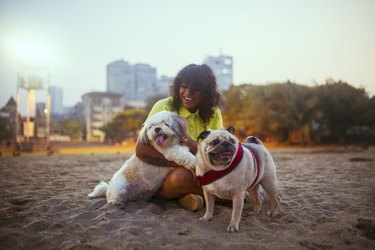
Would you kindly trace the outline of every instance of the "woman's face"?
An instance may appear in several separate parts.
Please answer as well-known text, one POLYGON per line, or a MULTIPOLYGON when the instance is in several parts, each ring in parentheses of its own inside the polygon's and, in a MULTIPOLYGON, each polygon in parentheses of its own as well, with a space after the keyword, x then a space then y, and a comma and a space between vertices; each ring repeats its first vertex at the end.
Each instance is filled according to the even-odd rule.
POLYGON ((187 84, 182 82, 180 86, 179 93, 179 97, 183 106, 187 109, 192 113, 196 112, 202 99, 203 94, 202 91, 192 89, 190 85, 187 84))

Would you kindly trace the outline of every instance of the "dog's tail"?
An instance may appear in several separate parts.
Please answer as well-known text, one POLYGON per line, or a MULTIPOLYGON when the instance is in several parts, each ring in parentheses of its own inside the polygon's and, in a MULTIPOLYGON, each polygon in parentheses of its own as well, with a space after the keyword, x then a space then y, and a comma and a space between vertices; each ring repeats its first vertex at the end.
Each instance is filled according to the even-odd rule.
POLYGON ((252 143, 260 145, 263 145, 261 141, 256 137, 254 136, 249 136, 246 138, 246 142, 248 143, 252 143))
POLYGON ((92 192, 87 195, 92 198, 101 197, 105 197, 106 195, 107 190, 109 186, 109 184, 103 181, 101 181, 94 189, 92 192))

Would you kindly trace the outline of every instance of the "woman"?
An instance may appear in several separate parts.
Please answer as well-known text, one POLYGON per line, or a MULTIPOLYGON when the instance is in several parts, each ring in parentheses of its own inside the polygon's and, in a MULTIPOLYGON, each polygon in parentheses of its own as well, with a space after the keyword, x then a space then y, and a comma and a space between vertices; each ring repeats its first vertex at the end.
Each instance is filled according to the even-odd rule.
MULTIPOLYGON (((220 98, 220 94, 217 89, 216 79, 213 72, 210 67, 204 64, 202 65, 190 64, 182 69, 174 79, 170 90, 171 96, 156 102, 149 114, 149 117, 154 114, 163 110, 172 111, 187 119, 189 125, 188 132, 190 137, 183 143, 189 146, 191 152, 195 154, 197 150, 197 138, 201 132, 207 129, 211 129, 215 130, 223 127, 222 116, 218 105, 220 98)), ((202 194, 202 189, 198 186, 192 173, 185 168, 166 160, 161 153, 156 150, 150 145, 144 143, 138 139, 136 147, 136 156, 151 164, 164 165, 170 167, 175 167, 165 179, 160 191, 160 195, 166 199, 174 199, 178 198, 179 203, 185 208, 191 211, 198 211, 203 205, 203 198, 197 194, 202 194)))

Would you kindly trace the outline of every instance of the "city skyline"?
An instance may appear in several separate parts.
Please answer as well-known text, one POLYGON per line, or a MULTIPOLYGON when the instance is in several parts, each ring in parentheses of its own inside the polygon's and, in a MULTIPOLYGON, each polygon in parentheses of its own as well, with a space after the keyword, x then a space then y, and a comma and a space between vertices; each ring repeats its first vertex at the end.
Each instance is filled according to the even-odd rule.
POLYGON ((83 94, 92 91, 106 91, 106 64, 122 58, 132 64, 145 63, 157 68, 157 76, 166 75, 172 77, 183 67, 191 63, 202 63, 207 56, 229 55, 233 56, 233 76, 235 85, 246 83, 261 84, 290 81, 311 86, 316 83, 323 84, 327 78, 344 81, 356 87, 364 87, 372 96, 375 92, 375 75, 372 70, 375 63, 375 17, 372 13, 375 8, 375 1, 365 0, 299 1, 295 0, 277 1, 244 1, 236 0, 229 3, 213 1, 173 1, 163 0, 155 2, 143 0, 137 2, 112 0, 107 2, 82 0, 63 2, 53 2, 45 0, 25 1, 0 1, 0 106, 4 106, 11 96, 16 97, 17 62, 23 57, 34 57, 34 61, 47 61, 50 72, 50 85, 64 88, 64 106, 71 106, 80 101, 83 94))

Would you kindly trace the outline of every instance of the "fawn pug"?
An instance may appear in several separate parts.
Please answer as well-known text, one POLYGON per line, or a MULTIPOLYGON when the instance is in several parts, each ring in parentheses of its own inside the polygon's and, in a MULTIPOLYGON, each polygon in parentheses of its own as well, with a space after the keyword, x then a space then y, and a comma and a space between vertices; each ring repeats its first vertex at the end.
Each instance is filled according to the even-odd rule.
POLYGON ((230 222, 226 229, 229 232, 238 231, 246 192, 248 191, 251 199, 254 203, 254 212, 259 214, 262 203, 262 198, 260 195, 260 184, 267 194, 271 205, 270 216, 276 215, 278 206, 278 184, 276 176, 276 168, 272 157, 269 152, 257 138, 253 137, 248 137, 246 144, 241 144, 233 134, 234 130, 232 126, 228 130, 224 129, 216 130, 209 130, 202 132, 198 138, 198 150, 197 154, 198 162, 196 169, 197 180, 203 187, 204 196, 206 204, 206 211, 204 215, 200 220, 208 221, 212 219, 215 199, 216 196, 222 199, 232 200, 232 214, 230 222))

